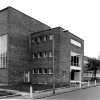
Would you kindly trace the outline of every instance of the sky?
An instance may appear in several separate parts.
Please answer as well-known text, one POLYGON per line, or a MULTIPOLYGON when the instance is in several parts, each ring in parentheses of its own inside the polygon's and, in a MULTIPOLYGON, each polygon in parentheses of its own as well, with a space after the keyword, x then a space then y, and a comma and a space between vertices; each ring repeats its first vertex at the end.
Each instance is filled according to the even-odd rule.
POLYGON ((100 53, 100 17, 100 0, 0 0, 0 10, 1 10, 9 6, 11 6, 16 9, 38 20, 46 24, 52 28, 60 26, 66 30, 68 30, 72 33, 76 35, 84 40, 84 54, 85 56, 98 58, 98 57, 100 53))

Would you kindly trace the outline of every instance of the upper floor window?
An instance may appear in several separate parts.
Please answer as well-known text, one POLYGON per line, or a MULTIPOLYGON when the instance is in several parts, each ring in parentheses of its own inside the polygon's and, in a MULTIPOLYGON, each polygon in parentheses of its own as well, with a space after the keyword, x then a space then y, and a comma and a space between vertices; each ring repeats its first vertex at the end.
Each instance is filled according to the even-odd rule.
POLYGON ((44 52, 43 55, 43 57, 47 57, 48 53, 49 52, 44 52))
POLYGON ((81 47, 81 43, 75 40, 71 39, 71 43, 79 47, 81 47))
POLYGON ((41 42, 42 40, 42 36, 39 36, 38 38, 38 42, 41 42))
POLYGON ((43 39, 43 41, 47 41, 47 35, 45 35, 43 39))
POLYGON ((53 57, 53 52, 49 52, 49 57, 53 57))
POLYGON ((33 56, 33 58, 36 58, 36 53, 34 53, 33 56))
POLYGON ((49 74, 53 74, 53 69, 51 67, 49 70, 49 74))
POLYGON ((32 41, 34 43, 38 42, 37 41, 37 38, 33 38, 32 41))
POLYGON ((42 57, 42 53, 40 53, 42 52, 38 53, 38 58, 41 58, 42 57))
POLYGON ((45 69, 47 68, 43 69, 43 74, 47 74, 47 69, 45 69))
POLYGON ((38 74, 41 74, 42 72, 41 68, 38 69, 38 74))
POLYGON ((71 56, 71 66, 79 66, 79 57, 77 56, 71 56))
POLYGON ((36 69, 33 69, 33 72, 31 73, 36 74, 36 69))
POLYGON ((55 35, 49 35, 49 40, 53 40, 53 36, 55 35))

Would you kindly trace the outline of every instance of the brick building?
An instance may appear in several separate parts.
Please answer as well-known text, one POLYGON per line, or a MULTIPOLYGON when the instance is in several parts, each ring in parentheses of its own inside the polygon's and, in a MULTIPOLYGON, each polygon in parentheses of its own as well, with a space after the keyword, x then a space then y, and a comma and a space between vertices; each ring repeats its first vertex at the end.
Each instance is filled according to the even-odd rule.
POLYGON ((64 28, 58 27, 57 28, 49 29, 44 31, 32 33, 30 37, 30 44, 31 42, 30 51, 31 61, 32 63, 30 64, 31 72, 31 79, 32 83, 36 82, 37 83, 52 83, 53 77, 53 67, 54 69, 54 73, 55 81, 56 83, 73 82, 80 82, 80 80, 82 80, 81 76, 83 63, 84 49, 84 41, 78 37, 74 35, 68 31, 63 29, 64 28), (53 60, 54 57, 54 61, 53 60), (53 65, 54 62, 54 66, 53 65))
POLYGON ((17 83, 22 82, 43 83, 52 83, 53 75, 56 83, 69 82, 74 82, 82 80, 82 68, 83 64, 84 48, 84 40, 83 40, 66 30, 60 27, 54 28, 50 28, 49 26, 42 23, 30 17, 15 9, 11 7, 8 7, 0 11, 0 82, 5 83, 17 83))
POLYGON ((15 9, 11 7, 8 7, 0 11, 0 82, 5 83, 11 83, 23 81, 24 70, 25 71, 27 71, 29 67, 29 39, 30 33, 45 30, 50 28, 50 27, 28 16, 15 9))

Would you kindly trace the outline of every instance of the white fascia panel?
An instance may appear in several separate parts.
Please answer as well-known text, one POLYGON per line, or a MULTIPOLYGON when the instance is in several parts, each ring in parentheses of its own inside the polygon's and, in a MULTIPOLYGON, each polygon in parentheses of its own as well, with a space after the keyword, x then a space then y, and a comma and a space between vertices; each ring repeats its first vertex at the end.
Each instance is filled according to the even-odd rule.
POLYGON ((81 70, 81 67, 71 66, 71 71, 72 69, 75 70, 81 70))

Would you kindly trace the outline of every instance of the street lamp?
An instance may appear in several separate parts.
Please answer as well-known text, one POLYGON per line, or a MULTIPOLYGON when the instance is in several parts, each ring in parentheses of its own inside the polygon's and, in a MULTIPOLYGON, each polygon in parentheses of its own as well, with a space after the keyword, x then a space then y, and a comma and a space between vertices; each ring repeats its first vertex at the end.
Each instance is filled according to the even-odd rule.
POLYGON ((53 42, 52 46, 53 44, 53 94, 55 94, 55 78, 54 65, 54 34, 53 37, 52 44, 53 42))

